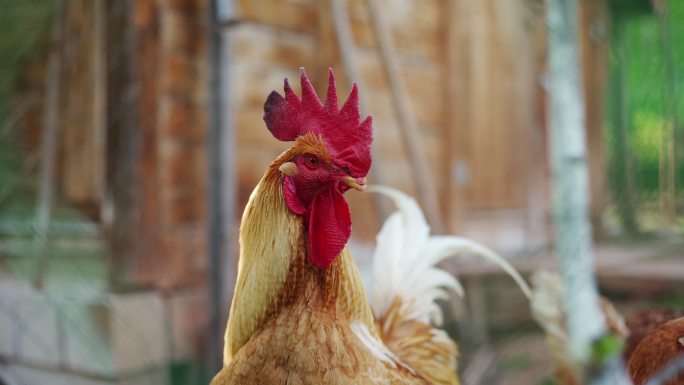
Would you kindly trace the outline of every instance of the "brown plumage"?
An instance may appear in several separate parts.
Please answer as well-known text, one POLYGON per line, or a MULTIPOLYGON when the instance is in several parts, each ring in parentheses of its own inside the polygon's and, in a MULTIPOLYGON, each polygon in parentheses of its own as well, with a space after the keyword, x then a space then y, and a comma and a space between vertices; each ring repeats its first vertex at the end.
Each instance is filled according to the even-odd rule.
POLYGON ((650 309, 634 314, 626 319, 626 324, 630 332, 623 354, 625 361, 628 361, 631 354, 642 339, 658 326, 666 322, 680 317, 684 317, 684 310, 679 310, 663 308, 658 308, 654 309, 650 309))
MULTIPOLYGON (((630 356, 628 363, 629 372, 634 382, 634 385, 640 385, 645 384, 650 377, 657 373, 678 357, 684 357, 684 317, 680 317, 661 324, 648 333, 638 344, 630 356)), ((665 383, 664 385, 684 385, 684 373, 680 373, 677 377, 665 383)))

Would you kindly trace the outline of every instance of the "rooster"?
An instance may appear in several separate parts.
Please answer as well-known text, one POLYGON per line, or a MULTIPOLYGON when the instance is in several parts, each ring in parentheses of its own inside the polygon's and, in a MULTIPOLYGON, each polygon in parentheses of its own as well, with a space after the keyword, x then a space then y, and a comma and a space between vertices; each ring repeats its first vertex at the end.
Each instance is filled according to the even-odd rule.
POLYGON ((302 68, 300 72, 302 95, 300 99, 285 80, 283 96, 273 90, 264 104, 266 126, 276 139, 295 143, 271 164, 251 195, 243 215, 240 231, 240 253, 236 285, 225 337, 223 368, 212 381, 213 385, 254 384, 459 384, 456 369, 457 345, 442 331, 433 327, 430 321, 440 321, 441 313, 434 300, 447 294, 441 287, 462 291, 456 279, 433 265, 454 252, 464 250, 483 255, 504 265, 526 289, 524 282, 510 266, 486 248, 457 237, 429 237, 429 229, 420 210, 413 200, 395 190, 376 188, 376 192, 389 195, 401 209, 389 218, 379 234, 375 262, 375 287, 371 307, 358 270, 346 246, 351 230, 351 216, 343 194, 350 189, 366 190, 366 177, 371 163, 372 117, 360 120, 356 83, 343 107, 338 108, 334 76, 330 69, 326 101, 322 104, 302 68))

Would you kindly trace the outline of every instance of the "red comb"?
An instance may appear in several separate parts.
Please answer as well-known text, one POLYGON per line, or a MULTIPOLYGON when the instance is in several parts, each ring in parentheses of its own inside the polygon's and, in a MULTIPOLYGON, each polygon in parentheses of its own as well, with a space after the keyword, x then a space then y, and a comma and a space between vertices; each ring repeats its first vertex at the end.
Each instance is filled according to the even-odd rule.
POLYGON ((293 141, 300 135, 312 132, 321 136, 327 144, 331 155, 337 165, 343 168, 348 168, 350 176, 361 177, 367 175, 371 162, 370 148, 372 140, 372 117, 369 116, 361 122, 358 99, 358 90, 355 83, 352 87, 351 93, 341 109, 338 109, 335 81, 333 70, 329 69, 327 97, 324 105, 320 100, 316 93, 303 68, 300 68, 302 96, 301 100, 292 89, 286 78, 284 82, 284 97, 275 91, 271 92, 264 105, 264 120, 267 127, 274 137, 282 141, 293 141))

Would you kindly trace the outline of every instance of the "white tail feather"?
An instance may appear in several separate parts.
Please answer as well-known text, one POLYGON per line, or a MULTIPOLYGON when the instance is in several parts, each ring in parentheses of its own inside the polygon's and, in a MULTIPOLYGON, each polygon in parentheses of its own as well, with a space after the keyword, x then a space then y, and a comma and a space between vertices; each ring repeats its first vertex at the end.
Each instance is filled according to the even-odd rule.
POLYGON ((491 250, 473 241, 461 237, 451 236, 430 236, 430 229, 420 208, 414 199, 398 190, 383 186, 369 186, 367 191, 383 194, 392 199, 399 210, 388 217, 377 236, 377 244, 373 257, 373 292, 371 298, 371 305, 376 316, 384 315, 397 297, 401 298, 408 318, 426 322, 441 323, 442 313, 434 300, 447 298, 447 293, 444 288, 450 289, 463 296, 463 288, 459 281, 452 275, 435 265, 448 257, 461 253, 466 253, 480 256, 497 264, 513 278, 529 299, 530 289, 526 282, 508 262, 491 250))

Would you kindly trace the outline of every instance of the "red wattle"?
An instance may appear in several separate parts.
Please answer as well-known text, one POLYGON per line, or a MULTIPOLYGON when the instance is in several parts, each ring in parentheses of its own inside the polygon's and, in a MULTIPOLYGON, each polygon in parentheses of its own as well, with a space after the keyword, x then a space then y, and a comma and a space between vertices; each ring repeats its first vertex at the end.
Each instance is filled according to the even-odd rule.
POLYGON ((328 268, 334 260, 341 252, 349 239, 351 232, 351 218, 348 205, 341 192, 331 186, 331 188, 326 189, 317 194, 314 198, 309 209, 309 252, 312 263, 321 268, 328 268))

